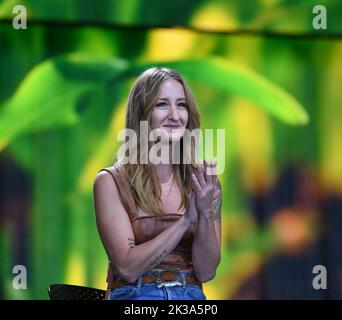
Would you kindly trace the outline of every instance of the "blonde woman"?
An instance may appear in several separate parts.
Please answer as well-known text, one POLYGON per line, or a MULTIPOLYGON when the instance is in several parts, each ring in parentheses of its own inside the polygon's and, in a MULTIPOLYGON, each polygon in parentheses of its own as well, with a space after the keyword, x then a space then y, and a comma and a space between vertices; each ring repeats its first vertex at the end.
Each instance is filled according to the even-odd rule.
POLYGON ((195 159, 191 158, 196 152, 193 141, 189 144, 184 144, 184 132, 199 129, 200 121, 195 102, 190 89, 181 76, 174 70, 166 68, 150 68, 141 74, 135 82, 130 92, 126 112, 126 128, 134 131, 137 136, 134 154, 139 162, 133 163, 120 159, 111 167, 99 170, 94 182, 94 202, 98 231, 110 262, 107 275, 108 284, 106 298, 110 300, 206 300, 201 284, 214 278, 221 256, 221 187, 216 175, 216 165, 214 161, 204 161, 203 165, 195 163, 195 159), (157 164, 149 158, 145 164, 140 161, 146 153, 146 148, 141 148, 144 143, 149 153, 159 143, 162 161, 157 164), (141 121, 148 123, 148 135, 141 133, 141 121), (178 150, 180 161, 173 161, 174 150, 178 150), (149 139, 152 131, 155 139, 149 139), (192 161, 184 161, 186 157, 192 161))

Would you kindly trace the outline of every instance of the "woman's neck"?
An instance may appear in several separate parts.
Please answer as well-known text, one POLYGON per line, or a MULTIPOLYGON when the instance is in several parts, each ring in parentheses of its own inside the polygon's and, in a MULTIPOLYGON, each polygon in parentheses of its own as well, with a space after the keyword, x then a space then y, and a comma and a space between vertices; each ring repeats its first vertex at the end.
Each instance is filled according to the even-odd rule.
POLYGON ((172 179, 173 174, 172 165, 170 164, 157 164, 159 165, 154 165, 154 167, 156 174, 158 178, 159 183, 164 184, 165 184, 171 181, 172 179))
POLYGON ((166 155, 166 157, 162 160, 160 164, 154 165, 154 167, 159 183, 164 184, 165 184, 172 181, 173 174, 172 161, 172 148, 171 144, 166 144, 161 147, 165 148, 169 148, 168 153, 162 153, 162 155, 166 155))

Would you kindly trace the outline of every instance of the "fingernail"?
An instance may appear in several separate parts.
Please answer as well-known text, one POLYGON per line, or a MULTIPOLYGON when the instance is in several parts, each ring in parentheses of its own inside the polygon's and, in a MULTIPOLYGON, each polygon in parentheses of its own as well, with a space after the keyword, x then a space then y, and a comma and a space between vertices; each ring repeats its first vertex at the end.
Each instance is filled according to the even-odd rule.
POLYGON ((212 166, 215 166, 216 164, 215 160, 212 160, 211 163, 212 166))

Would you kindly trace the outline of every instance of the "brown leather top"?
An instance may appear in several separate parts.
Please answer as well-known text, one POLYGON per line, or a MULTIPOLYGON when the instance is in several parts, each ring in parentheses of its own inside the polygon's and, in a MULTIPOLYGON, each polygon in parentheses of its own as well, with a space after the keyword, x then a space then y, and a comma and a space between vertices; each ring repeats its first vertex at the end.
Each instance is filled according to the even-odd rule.
MULTIPOLYGON (((103 169, 99 171, 105 170, 111 174, 118 188, 122 202, 129 216, 135 238, 136 245, 143 243, 155 237, 178 219, 183 214, 173 213, 166 213, 160 217, 155 217, 151 214, 146 216, 142 211, 137 208, 127 179, 126 179, 120 166, 116 166, 103 169)), ((174 250, 157 266, 153 269, 172 270, 176 269, 181 270, 185 270, 192 269, 191 249, 195 231, 197 227, 197 223, 190 226, 174 250)))

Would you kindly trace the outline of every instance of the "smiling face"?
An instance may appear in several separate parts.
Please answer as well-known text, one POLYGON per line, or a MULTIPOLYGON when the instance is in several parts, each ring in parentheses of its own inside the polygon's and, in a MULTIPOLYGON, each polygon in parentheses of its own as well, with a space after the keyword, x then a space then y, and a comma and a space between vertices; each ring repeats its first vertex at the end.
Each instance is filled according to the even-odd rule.
POLYGON ((151 128, 159 133, 168 139, 168 141, 179 141, 183 135, 188 122, 188 114, 187 103, 184 89, 181 83, 171 78, 162 81, 159 94, 151 114, 151 128))

